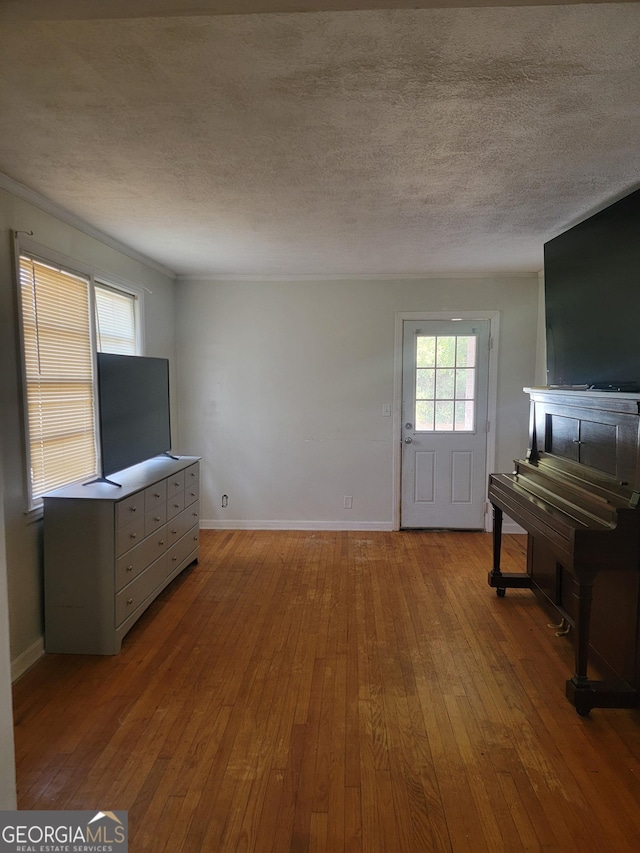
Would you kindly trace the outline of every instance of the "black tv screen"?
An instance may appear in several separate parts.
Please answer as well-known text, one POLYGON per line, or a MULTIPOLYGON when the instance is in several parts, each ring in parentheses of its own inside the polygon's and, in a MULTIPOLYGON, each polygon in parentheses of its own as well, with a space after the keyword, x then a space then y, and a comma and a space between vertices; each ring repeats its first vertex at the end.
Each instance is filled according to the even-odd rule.
POLYGON ((547 350, 547 382, 551 385, 582 385, 613 390, 640 391, 640 190, 627 196, 546 243, 544 247, 544 266, 547 350))
POLYGON ((99 426, 102 478, 170 450, 171 444, 169 390, 169 362, 165 359, 147 357, 97 353, 99 426))

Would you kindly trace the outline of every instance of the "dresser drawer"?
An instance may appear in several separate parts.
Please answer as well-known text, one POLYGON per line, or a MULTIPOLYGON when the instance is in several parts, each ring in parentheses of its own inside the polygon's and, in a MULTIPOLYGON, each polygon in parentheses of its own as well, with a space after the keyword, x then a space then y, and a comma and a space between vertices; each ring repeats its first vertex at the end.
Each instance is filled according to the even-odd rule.
POLYGON ((179 539, 191 528, 198 525, 199 519, 199 502, 195 502, 180 513, 174 518, 167 523, 167 536, 170 546, 179 539))
POLYGON ((124 553, 142 541, 144 537, 145 525, 145 518, 141 512, 140 517, 125 527, 117 530, 116 535, 116 555, 118 556, 124 553))
POLYGON ((186 484, 184 493, 185 497, 185 507, 189 505, 198 500, 199 496, 199 492, 198 483, 196 482, 195 484, 187 485, 186 484))
POLYGON ((167 571, 169 575, 193 552, 198 548, 199 540, 199 535, 198 528, 194 528, 188 532, 171 547, 167 554, 167 571))
POLYGON ((166 504, 167 484, 166 480, 163 480, 145 489, 144 493, 145 513, 160 505, 166 504))
POLYGON ((145 513, 145 536, 148 536, 163 525, 166 521, 166 502, 145 513))
POLYGON ((148 566, 167 550, 169 543, 167 532, 167 528, 163 526, 151 536, 145 539, 138 545, 117 559, 115 573, 115 584, 116 592, 130 582, 148 566))
POLYGON ((198 485, 199 481, 199 463, 195 463, 184 470, 184 474, 185 480, 185 488, 189 488, 189 487, 194 485, 198 485))
POLYGON ((116 627, 126 620, 162 582, 167 577, 167 554, 165 553, 129 584, 117 593, 115 604, 115 623, 116 627))
POLYGON ((184 490, 171 495, 167 500, 167 520, 172 518, 184 509, 185 503, 185 495, 184 490))
POLYGON ((167 499, 171 498, 175 494, 184 490, 185 479, 184 475, 184 471, 181 471, 176 474, 169 476, 166 481, 167 495, 167 499))
POLYGON ((144 491, 140 491, 117 503, 116 508, 116 527, 119 529, 129 525, 137 518, 143 516, 145 511, 145 495, 144 491))

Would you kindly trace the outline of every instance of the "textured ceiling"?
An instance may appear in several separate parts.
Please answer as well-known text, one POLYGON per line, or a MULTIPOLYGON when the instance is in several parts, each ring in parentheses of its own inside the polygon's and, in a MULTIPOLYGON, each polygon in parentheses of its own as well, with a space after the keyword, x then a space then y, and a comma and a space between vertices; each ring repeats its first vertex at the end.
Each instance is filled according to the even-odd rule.
MULTIPOLYGON (((127 18, 111 18, 118 3, 84 2, 85 15, 74 12, 79 3, 47 4, 29 0, 0 6, 0 171, 109 235, 180 274, 241 275, 383 275, 533 271, 542 268, 542 243, 593 210, 640 186, 640 7, 638 3, 486 8, 396 9, 217 16, 191 12, 229 3, 127 2, 127 18)), ((337 7, 337 3, 255 1, 258 9, 337 7)), ((351 2, 349 7, 409 4, 351 2)))

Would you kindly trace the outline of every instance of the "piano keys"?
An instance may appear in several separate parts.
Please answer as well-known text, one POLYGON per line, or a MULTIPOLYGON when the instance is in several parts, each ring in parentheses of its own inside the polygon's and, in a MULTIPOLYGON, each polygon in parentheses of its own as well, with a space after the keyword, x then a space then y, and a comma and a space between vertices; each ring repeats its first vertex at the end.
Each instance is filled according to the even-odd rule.
POLYGON ((494 510, 493 566, 487 580, 500 597, 510 588, 528 588, 567 625, 574 644, 575 670, 565 686, 566 696, 582 717, 597 707, 634 708, 640 706, 640 446, 640 394, 531 388, 529 444, 525 458, 515 462, 514 473, 490 475, 488 497, 494 510), (500 565, 503 512, 528 532, 526 573, 502 573, 500 565), (593 662, 605 678, 592 678, 591 668, 593 662))

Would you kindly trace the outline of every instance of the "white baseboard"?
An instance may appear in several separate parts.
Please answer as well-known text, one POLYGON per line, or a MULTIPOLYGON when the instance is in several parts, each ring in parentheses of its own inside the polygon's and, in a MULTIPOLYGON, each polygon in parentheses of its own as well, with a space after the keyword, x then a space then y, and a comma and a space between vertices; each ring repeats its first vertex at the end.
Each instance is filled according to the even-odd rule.
MULTIPOLYGON (((314 530, 339 531, 390 531, 394 530, 392 522, 359 522, 327 521, 247 520, 222 520, 218 519, 210 520, 200 520, 200 529, 241 530, 314 530)), ((503 525, 503 533, 510 534, 526 534, 525 530, 511 520, 505 519, 503 525)))
POLYGON ((200 520, 200 529, 249 530, 312 530, 335 531, 393 531, 392 522, 355 522, 333 521, 249 520, 200 520))
POLYGON ((42 636, 17 657, 11 661, 11 678, 13 683, 20 677, 45 654, 44 645, 44 638, 42 636))

